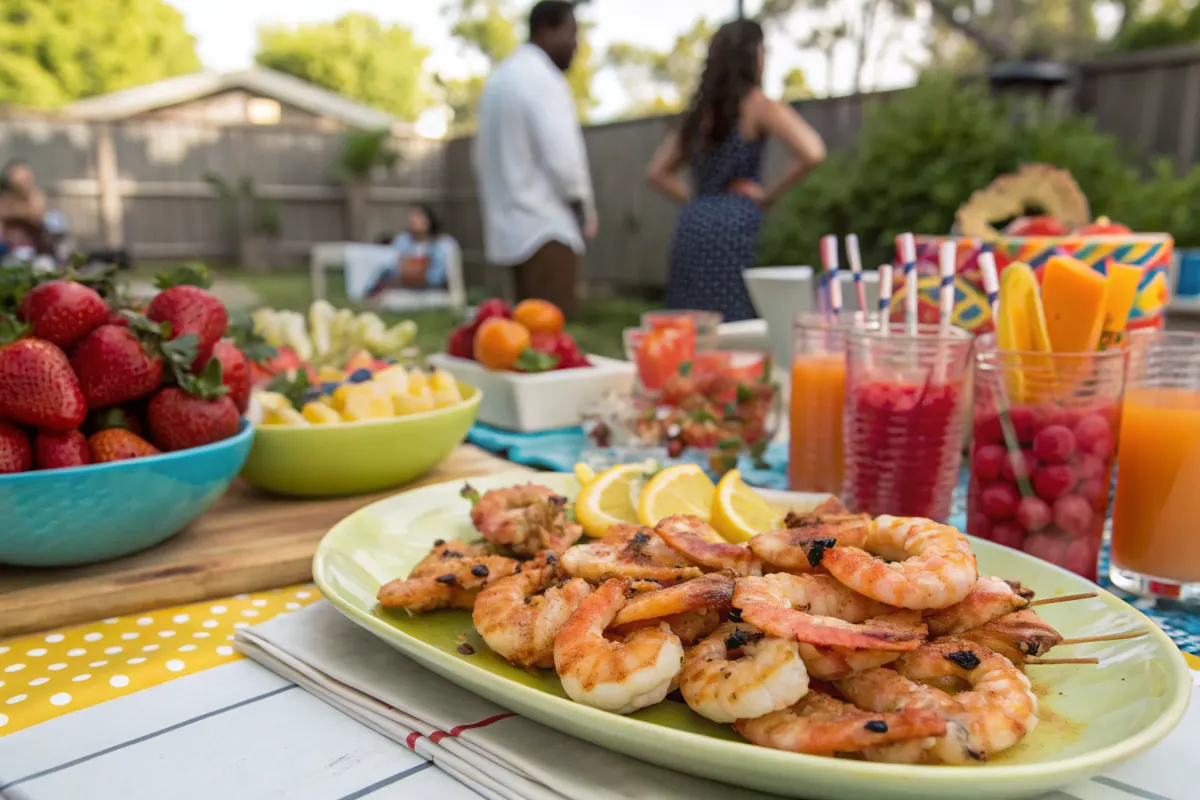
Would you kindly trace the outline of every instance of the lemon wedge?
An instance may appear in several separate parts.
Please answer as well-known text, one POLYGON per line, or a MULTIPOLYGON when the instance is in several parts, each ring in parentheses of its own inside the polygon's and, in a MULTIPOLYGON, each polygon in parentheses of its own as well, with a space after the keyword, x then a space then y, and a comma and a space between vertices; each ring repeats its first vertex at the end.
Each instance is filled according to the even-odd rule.
POLYGON ((996 322, 997 345, 1002 350, 1032 352, 1051 352, 1050 339, 1039 287, 1036 275, 1031 267, 1021 262, 1015 262, 1007 266, 1001 274, 999 300, 999 318, 996 322))
POLYGON ((633 502, 632 489, 634 482, 641 479, 645 472, 645 465, 636 463, 615 466, 596 475, 586 464, 577 464, 575 470, 582 486, 575 502, 575 518, 589 537, 601 538, 613 524, 638 523, 638 515, 633 502), (590 473, 591 480, 583 480, 590 473))
POLYGON ((692 515, 708 521, 716 489, 713 483, 699 466, 692 464, 680 464, 663 470, 653 477, 643 488, 638 501, 637 516, 642 524, 652 526, 665 517, 678 514, 692 515))
POLYGON ((573 472, 581 487, 589 484, 596 478, 596 474, 592 468, 586 463, 581 462, 574 464, 573 472))
POLYGON ((757 534, 782 527, 782 515, 770 506, 766 501, 741 479, 739 471, 735 469, 726 473, 717 485, 715 497, 711 512, 711 525, 729 542, 738 543, 746 541, 757 534))

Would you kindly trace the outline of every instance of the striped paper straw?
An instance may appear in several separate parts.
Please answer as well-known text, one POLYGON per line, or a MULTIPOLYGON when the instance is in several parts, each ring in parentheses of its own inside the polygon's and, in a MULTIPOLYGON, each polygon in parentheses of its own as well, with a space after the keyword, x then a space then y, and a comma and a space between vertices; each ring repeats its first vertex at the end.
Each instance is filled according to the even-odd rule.
POLYGON ((957 244, 953 241, 944 241, 939 248, 939 271, 940 277, 939 292, 939 332, 942 337, 948 336, 954 307, 955 293, 954 281, 957 256, 957 244))
MULTIPOLYGON (((832 290, 832 283, 836 282, 836 275, 838 268, 838 241, 836 235, 828 234, 821 238, 819 247, 822 266, 822 273, 820 277, 820 285, 822 289, 822 296, 827 302, 826 310, 832 310, 833 306, 832 290)), ((840 311, 840 301, 838 305, 840 311)))
POLYGON ((854 280, 856 296, 859 308, 864 315, 867 313, 867 304, 864 284, 859 242, 857 235, 853 233, 846 235, 845 243, 848 263, 854 280))
POLYGON ((905 297, 905 320, 909 335, 915 337, 917 334, 919 297, 917 284, 915 239, 912 233, 903 233, 898 237, 898 241, 904 275, 905 297))
POLYGON ((994 255, 991 251, 985 251, 979 254, 977 261, 992 316, 994 327, 998 322, 998 310, 999 292, 998 275, 994 255))
POLYGON ((890 308, 893 286, 893 268, 891 264, 883 264, 878 267, 879 281, 879 292, 878 311, 880 323, 880 334, 883 338, 889 335, 890 323, 890 308))

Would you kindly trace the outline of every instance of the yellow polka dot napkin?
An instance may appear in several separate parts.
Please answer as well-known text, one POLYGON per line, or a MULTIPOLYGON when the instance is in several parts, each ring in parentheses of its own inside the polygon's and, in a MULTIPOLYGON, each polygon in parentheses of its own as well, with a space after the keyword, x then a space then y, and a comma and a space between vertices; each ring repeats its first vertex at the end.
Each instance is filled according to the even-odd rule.
POLYGON ((0 641, 0 736, 82 709, 241 658, 232 646, 234 630, 284 614, 320 599, 320 592, 311 585, 301 585, 126 616, 0 641))

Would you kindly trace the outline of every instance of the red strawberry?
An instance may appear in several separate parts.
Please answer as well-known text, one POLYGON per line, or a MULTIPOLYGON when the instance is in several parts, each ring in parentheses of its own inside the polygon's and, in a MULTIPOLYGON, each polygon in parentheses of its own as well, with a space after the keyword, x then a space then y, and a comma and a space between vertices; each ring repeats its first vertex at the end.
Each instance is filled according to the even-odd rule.
POLYGON ((511 318, 512 314, 511 308, 507 302, 499 298, 494 298, 483 301, 476 309, 475 315, 472 326, 473 329, 477 328, 486 320, 494 317, 507 318, 511 318))
POLYGON ((20 318, 31 325, 33 335, 50 342, 66 350, 71 348, 90 332, 108 319, 109 308, 99 293, 83 284, 67 280, 52 280, 34 287, 26 294, 21 303, 18 312, 20 318))
POLYGON ((91 461, 87 439, 83 434, 76 430, 63 432, 42 430, 36 434, 34 447, 37 467, 41 469, 55 469, 86 465, 91 461))
MULTIPOLYGON (((57 430, 70 430, 80 427, 87 413, 87 406, 75 375, 65 354, 55 345, 40 339, 22 338, 0 346, 0 418, 36 427, 57 430)), ((23 333, 23 328, 12 324, 11 318, 0 317, 0 343, 23 333)))
POLYGON ((148 403, 147 418, 152 440, 165 450, 172 451, 201 446, 228 438, 236 434, 239 426, 239 413, 233 401, 226 394, 208 398, 192 396, 179 387, 167 387, 155 394, 148 403))
POLYGON ((153 321, 171 323, 171 332, 169 338, 175 339, 192 334, 197 337, 195 361, 193 365, 197 370, 209 361, 214 346, 225 333, 228 326, 228 313, 221 301, 205 289, 190 285, 175 285, 162 291, 147 305, 146 316, 153 321))
POLYGON ((151 343, 143 343, 132 329, 105 324, 93 331, 76 347, 71 356, 71 364, 78 378, 80 387, 89 407, 93 409, 117 405, 147 396, 160 386, 163 380, 163 362, 151 343))
POLYGON ((445 350, 448 355, 466 359, 473 360, 474 337, 476 328, 470 324, 462 324, 452 330, 448 337, 445 350))
POLYGON ((240 414, 245 412, 249 403, 251 383, 249 362, 240 349, 230 340, 221 340, 213 348, 213 358, 220 361, 222 369, 222 382, 229 390, 229 396, 240 414))
POLYGON ((85 426, 85 430, 92 432, 110 429, 125 429, 139 436, 143 436, 143 426, 141 420, 141 414, 137 411, 135 406, 116 406, 98 410, 91 413, 85 426))
POLYGON ((96 432, 87 440, 92 462, 101 463, 138 458, 158 454, 162 451, 130 431, 118 428, 114 428, 96 432))
POLYGON ((0 422, 0 474, 24 472, 32 469, 33 459, 33 452, 28 437, 23 429, 13 424, 5 422, 0 422))

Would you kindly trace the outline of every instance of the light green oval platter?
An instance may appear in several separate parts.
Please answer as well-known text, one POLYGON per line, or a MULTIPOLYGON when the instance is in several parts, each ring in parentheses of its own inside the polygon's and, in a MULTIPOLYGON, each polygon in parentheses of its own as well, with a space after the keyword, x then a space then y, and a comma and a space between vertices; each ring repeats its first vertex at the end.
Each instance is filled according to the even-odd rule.
MULTIPOLYGON (((568 701, 552 670, 535 675, 514 667, 490 652, 475 633, 468 612, 448 611, 412 617, 378 610, 375 598, 380 584, 405 574, 431 549, 434 539, 478 538, 468 518, 468 503, 459 496, 460 482, 426 487, 379 501, 344 519, 322 539, 314 560, 314 578, 326 597, 348 617, 416 661, 461 686, 544 725, 632 757, 702 777, 786 796, 840 800, 947 800, 1033 797, 1094 775, 1160 741, 1180 720, 1190 696, 1191 678, 1183 657, 1172 641, 1142 614, 1106 591, 1094 599, 1045 606, 1038 611, 1064 635, 1075 637, 1147 627, 1151 634, 1140 639, 1074 646, 1070 656, 1098 656, 1101 665, 1028 667, 1041 705, 1041 722, 1022 744, 985 765, 963 767, 892 765, 795 754, 749 745, 728 727, 702 719, 681 702, 667 701, 629 716, 611 714, 568 701), (456 651, 464 636, 477 652, 467 657, 456 651)), ((1044 597, 1096 590, 1096 586, 1064 570, 986 541, 972 540, 982 574, 1018 579, 1044 597)), ((573 476, 561 474, 539 474, 532 479, 573 497, 579 487, 573 476)), ((511 473, 470 481, 481 490, 527 482, 529 473, 511 473)))
POLYGON ((252 485, 275 493, 294 496, 343 496, 380 491, 412 482, 447 457, 464 439, 475 419, 482 395, 478 388, 459 382, 463 402, 445 408, 386 419, 323 425, 257 425, 254 443, 241 475, 252 485))

